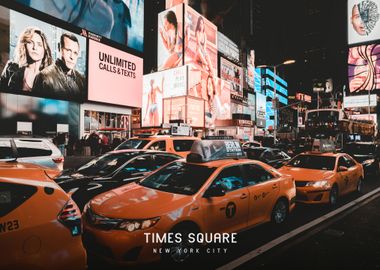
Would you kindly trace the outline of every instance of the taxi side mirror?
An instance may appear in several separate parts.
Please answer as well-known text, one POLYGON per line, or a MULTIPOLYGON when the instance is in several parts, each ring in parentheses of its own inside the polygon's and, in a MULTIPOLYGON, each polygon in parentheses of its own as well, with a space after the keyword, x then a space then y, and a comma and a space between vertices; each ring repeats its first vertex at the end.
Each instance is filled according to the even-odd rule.
POLYGON ((223 197, 226 193, 225 189, 223 187, 219 186, 214 186, 216 187, 211 187, 205 191, 203 198, 219 197, 223 197))
POLYGON ((348 171, 348 168, 344 166, 339 166, 338 168, 338 172, 343 172, 348 171))

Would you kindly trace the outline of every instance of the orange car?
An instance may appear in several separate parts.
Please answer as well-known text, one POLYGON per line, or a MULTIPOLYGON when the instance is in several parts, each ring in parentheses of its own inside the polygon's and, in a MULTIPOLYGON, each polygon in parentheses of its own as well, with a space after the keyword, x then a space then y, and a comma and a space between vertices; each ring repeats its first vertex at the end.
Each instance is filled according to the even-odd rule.
POLYGON ((86 269, 86 252, 83 246, 81 236, 81 218, 79 210, 76 205, 60 187, 49 178, 57 175, 60 171, 54 171, 35 165, 24 163, 0 163, 0 243, 1 248, 0 257, 0 269, 86 269))
POLYGON ((335 206, 339 196, 355 191, 360 192, 362 187, 363 173, 363 169, 362 165, 358 163, 349 155, 342 153, 323 153, 308 152, 297 155, 278 171, 293 176, 296 182, 297 192, 297 201, 310 204, 328 203, 335 206))
POLYGON ((108 261, 119 264, 129 264, 146 263, 163 258, 173 262, 183 262, 187 260, 190 254, 182 252, 180 247, 185 243, 186 239, 176 243, 159 243, 149 237, 158 234, 167 235, 180 233, 181 237, 189 232, 200 233, 232 233, 242 231, 261 223, 271 221, 275 224, 282 224, 295 206, 295 197, 296 193, 293 179, 289 176, 281 174, 271 167, 258 161, 237 158, 233 158, 232 152, 236 151, 235 157, 242 157, 244 154, 238 141, 197 141, 193 146, 191 154, 187 157, 187 161, 175 161, 158 170, 138 183, 133 183, 102 194, 96 197, 86 205, 83 216, 84 224, 84 242, 89 251, 101 256, 108 261), (168 244, 171 252, 160 254, 154 253, 154 248, 167 247, 168 244))
POLYGON ((132 138, 122 143, 114 149, 116 150, 129 149, 147 149, 163 151, 177 154, 185 158, 189 153, 194 141, 200 140, 200 138, 196 137, 178 136, 174 136, 158 135, 156 136, 143 136, 132 138))

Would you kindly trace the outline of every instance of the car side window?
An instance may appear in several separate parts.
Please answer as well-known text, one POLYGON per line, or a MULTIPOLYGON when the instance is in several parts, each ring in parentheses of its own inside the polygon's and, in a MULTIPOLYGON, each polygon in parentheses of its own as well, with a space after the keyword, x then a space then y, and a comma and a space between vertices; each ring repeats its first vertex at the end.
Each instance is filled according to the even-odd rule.
POLYGON ((259 165, 255 164, 244 164, 243 167, 245 173, 246 179, 248 186, 251 186, 265 182, 266 182, 274 178, 275 178, 272 174, 265 169, 259 165))
POLYGON ((267 160, 272 160, 273 158, 273 156, 271 152, 269 151, 265 151, 263 154, 263 158, 267 160))
POLYGON ((136 158, 121 169, 119 173, 117 175, 118 177, 122 176, 125 177, 137 175, 140 175, 151 171, 154 170, 153 165, 152 167, 153 162, 151 156, 142 156, 136 158))
POLYGON ((192 146, 194 142, 194 140, 173 140, 174 150, 177 152, 183 152, 190 151, 192 146))
POLYGON ((222 170, 213 182, 210 188, 214 187, 219 186, 223 187, 226 191, 226 192, 230 192, 241 188, 246 187, 246 184, 242 174, 240 166, 232 166, 222 170))
POLYGON ((12 149, 10 140, 0 140, 0 159, 7 159, 14 158, 14 155, 12 149))
POLYGON ((175 160, 179 159, 179 157, 173 156, 171 155, 157 154, 153 156, 153 160, 154 160, 152 163, 154 168, 152 169, 157 169, 161 167, 162 166, 166 165, 166 164, 175 160))
POLYGON ((17 208, 37 192, 37 188, 34 186, 0 182, 0 218, 6 215, 11 212, 17 208))
POLYGON ((348 168, 351 167, 355 166, 356 165, 354 161, 353 161, 351 157, 347 156, 344 156, 344 158, 346 162, 348 168))
POLYGON ((340 157, 338 161, 338 167, 342 166, 347 167, 348 167, 348 165, 346 161, 343 157, 340 157))
POLYGON ((166 151, 166 141, 162 140, 160 141, 158 141, 154 143, 150 146, 149 145, 149 149, 153 150, 162 151, 166 151))
POLYGON ((45 156, 49 156, 52 154, 52 150, 50 148, 46 143, 42 141, 30 140, 21 140, 15 139, 14 141, 17 149, 18 157, 22 158, 23 157, 28 157, 45 156))

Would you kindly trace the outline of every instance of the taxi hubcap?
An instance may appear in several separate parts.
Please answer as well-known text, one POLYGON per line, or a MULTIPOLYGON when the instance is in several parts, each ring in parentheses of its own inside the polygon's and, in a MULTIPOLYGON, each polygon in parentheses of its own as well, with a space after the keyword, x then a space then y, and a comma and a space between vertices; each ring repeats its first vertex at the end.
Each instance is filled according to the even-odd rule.
POLYGON ((283 222, 285 220, 286 216, 286 205, 282 202, 278 202, 280 203, 277 203, 274 215, 275 222, 278 224, 283 222))
POLYGON ((337 192, 336 188, 334 188, 329 192, 331 193, 330 196, 330 202, 331 204, 335 204, 337 199, 337 192))

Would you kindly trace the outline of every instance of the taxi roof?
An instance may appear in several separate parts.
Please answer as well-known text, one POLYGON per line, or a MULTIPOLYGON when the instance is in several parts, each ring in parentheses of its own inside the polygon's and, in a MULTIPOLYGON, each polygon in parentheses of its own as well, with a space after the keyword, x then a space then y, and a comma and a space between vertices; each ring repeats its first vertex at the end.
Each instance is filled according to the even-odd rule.
POLYGON ((151 136, 135 136, 130 139, 134 139, 147 140, 166 139, 188 139, 195 140, 199 140, 201 139, 197 137, 187 136, 180 136, 162 135, 155 135, 151 136))
POLYGON ((337 157, 343 155, 344 153, 325 152, 307 151, 309 152, 304 152, 299 155, 311 155, 320 156, 333 157, 337 157))
POLYGON ((217 167, 215 168, 223 167, 229 165, 241 164, 248 163, 256 163, 257 161, 245 158, 241 158, 237 159, 227 159, 217 160, 206 162, 186 162, 190 164, 195 164, 200 166, 211 167, 217 167))

